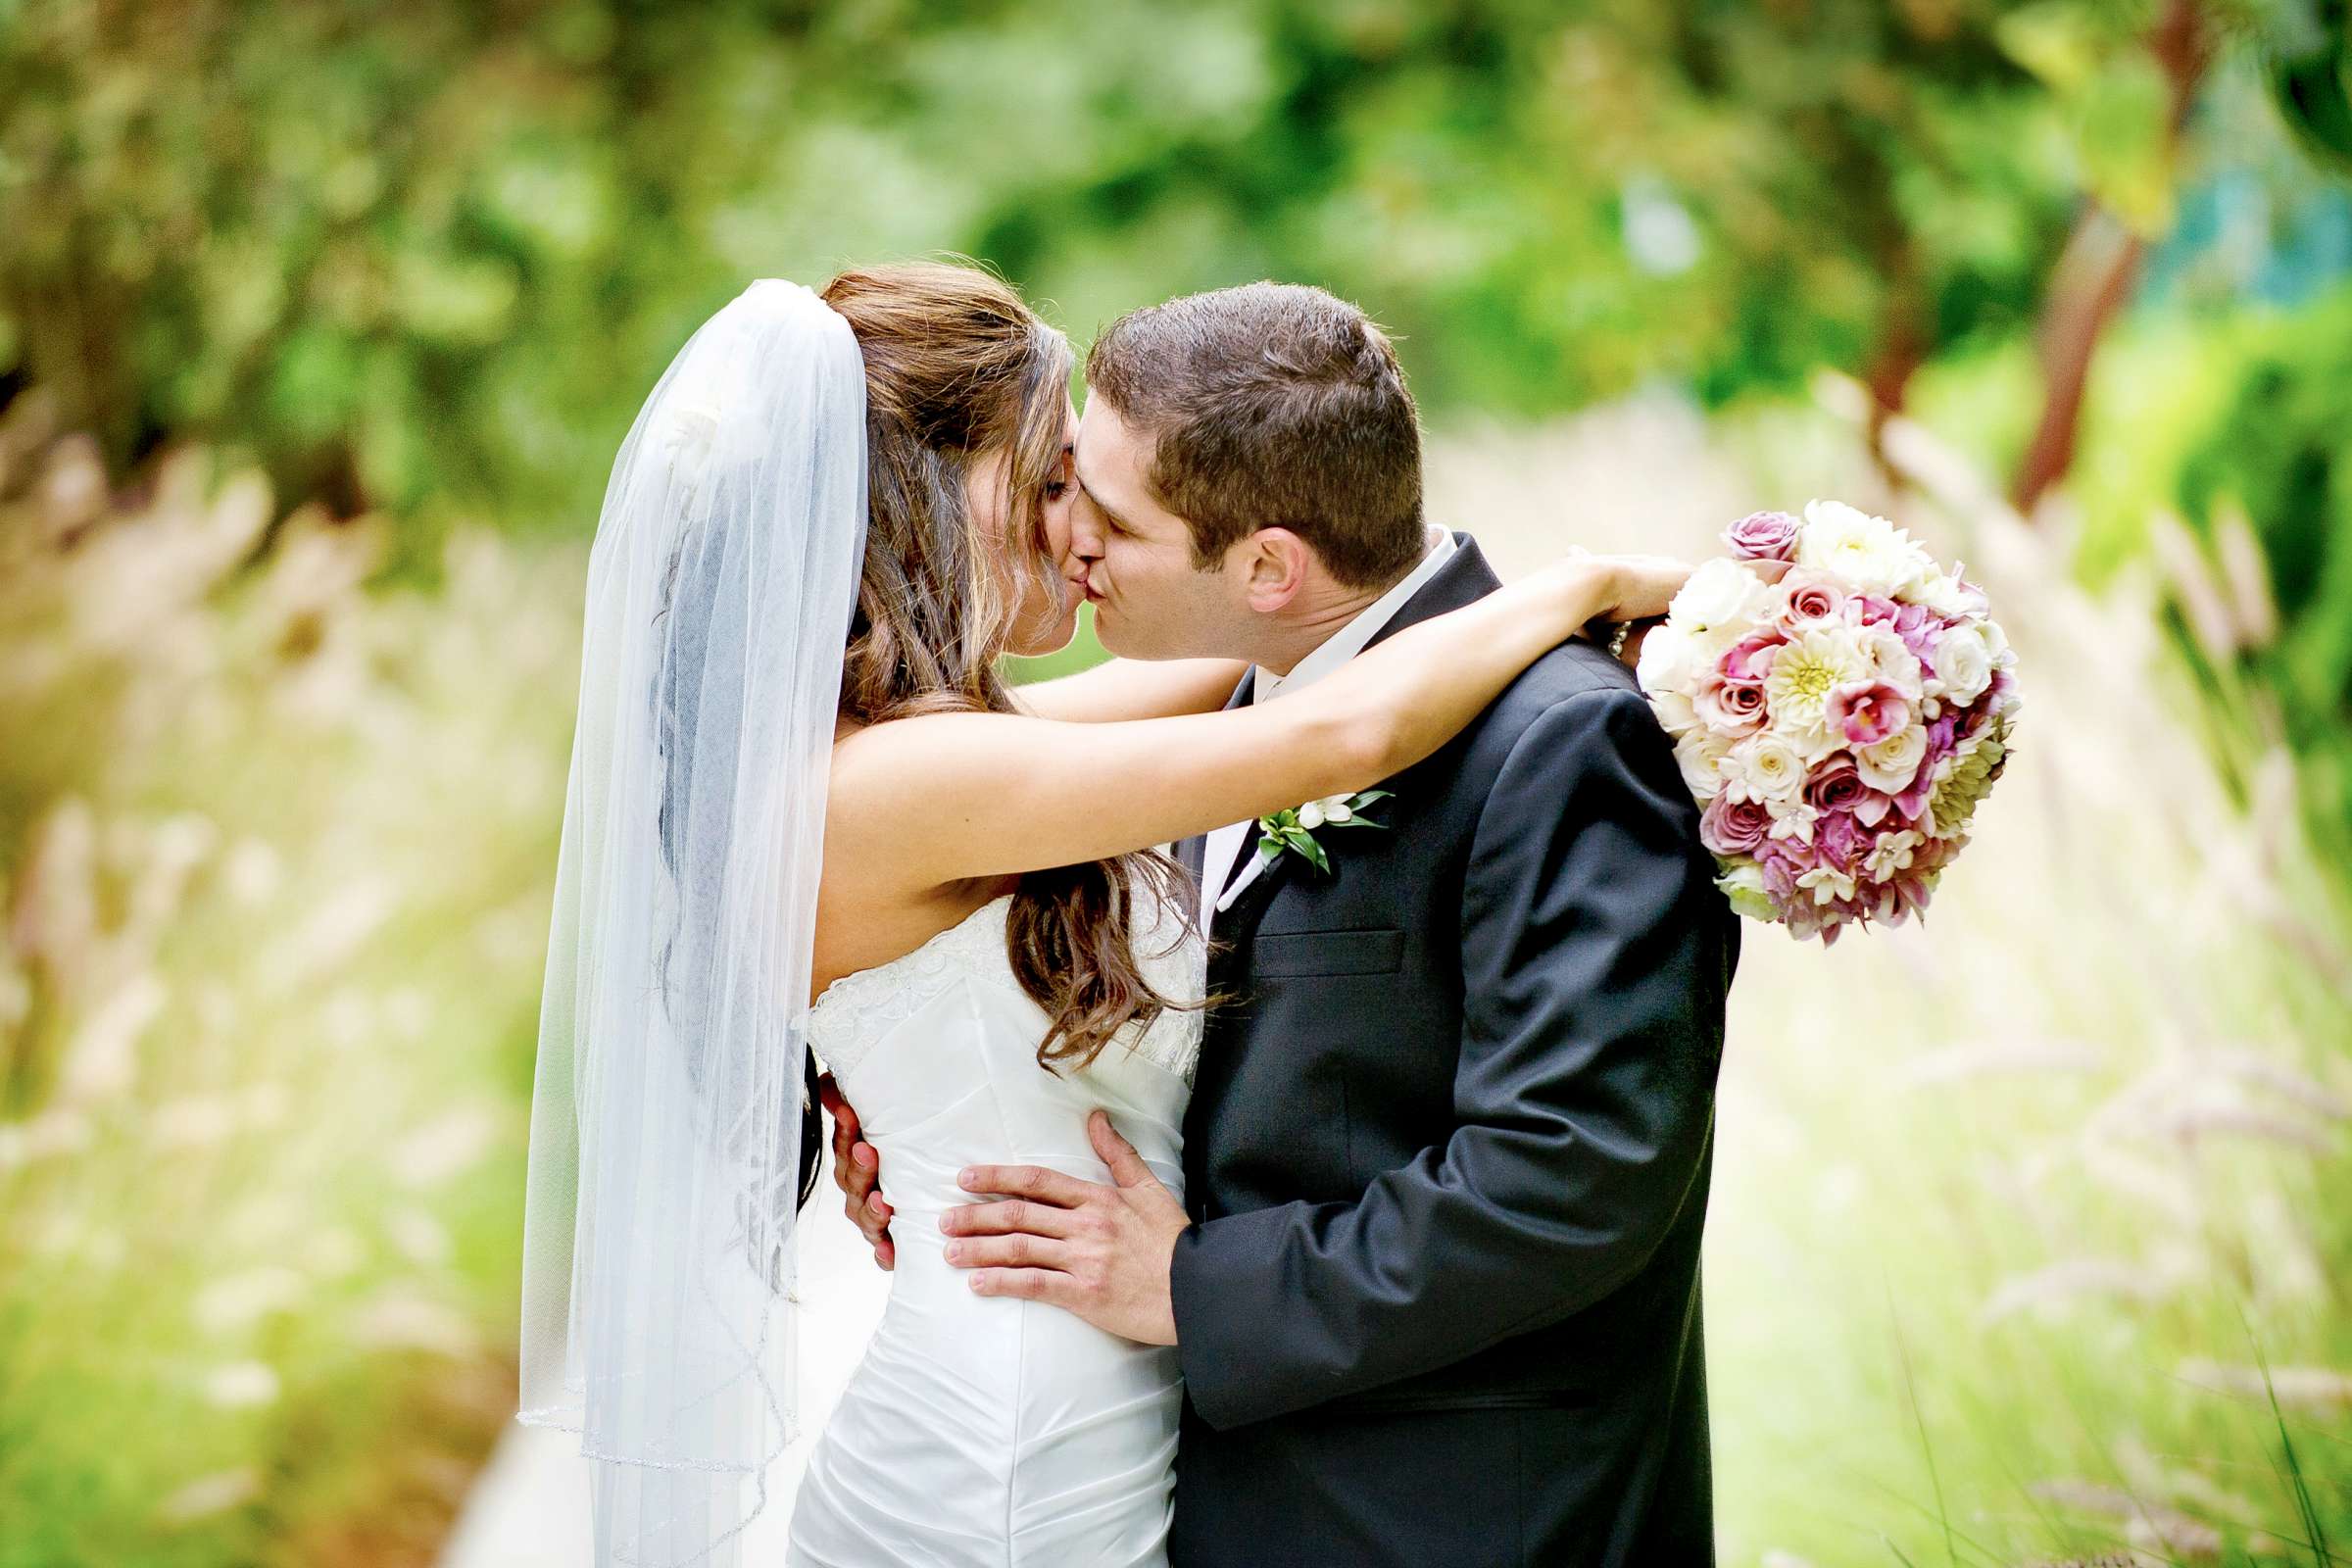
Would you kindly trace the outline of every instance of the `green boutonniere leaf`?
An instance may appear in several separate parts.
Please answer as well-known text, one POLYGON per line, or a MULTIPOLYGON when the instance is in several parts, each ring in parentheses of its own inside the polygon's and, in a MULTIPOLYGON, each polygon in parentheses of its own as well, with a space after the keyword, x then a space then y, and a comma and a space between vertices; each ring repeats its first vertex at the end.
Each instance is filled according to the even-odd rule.
POLYGON ((1363 817, 1364 808, 1391 796, 1391 792, 1374 789, 1344 798, 1332 798, 1270 813, 1259 818, 1258 855, 1271 861, 1287 851, 1298 854, 1325 875, 1333 873, 1329 854, 1313 835, 1322 827, 1386 827, 1363 817))
POLYGON ((1295 828, 1287 831, 1284 836, 1290 847, 1302 856, 1321 872, 1329 875, 1331 868, 1327 853, 1305 829, 1295 828))

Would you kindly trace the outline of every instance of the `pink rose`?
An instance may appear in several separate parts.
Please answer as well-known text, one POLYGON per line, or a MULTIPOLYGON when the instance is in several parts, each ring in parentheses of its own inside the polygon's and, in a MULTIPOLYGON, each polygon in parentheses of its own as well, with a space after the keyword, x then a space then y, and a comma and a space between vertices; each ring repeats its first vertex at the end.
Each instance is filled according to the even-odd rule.
POLYGON ((1725 680, 1762 682, 1770 672, 1775 651, 1787 641, 1775 630, 1765 630, 1749 634, 1727 651, 1719 662, 1718 668, 1725 680))
POLYGON ((1746 680, 1734 681, 1712 676, 1702 681, 1692 701, 1692 707, 1698 717, 1711 729, 1728 736, 1740 736, 1751 733, 1760 726, 1767 715, 1766 690, 1760 681, 1746 680))
POLYGON ((1888 599, 1875 595, 1864 594, 1856 596, 1848 602, 1847 611, 1862 624, 1875 624, 1897 621, 1903 607, 1888 599))
POLYGON ((1876 838, 1862 827, 1851 812, 1841 810, 1827 811, 1815 822, 1815 846, 1817 858, 1850 875, 1873 847, 1876 838))
POLYGON ((1801 898, 1796 878, 1804 871, 1812 868, 1814 857, 1811 847, 1794 838, 1767 839, 1757 853, 1757 860, 1764 877, 1768 896, 1784 910, 1812 902, 1808 893, 1801 898))
POLYGON ((1852 812, 1870 791, 1859 777, 1855 761, 1850 756, 1840 753, 1816 767, 1803 786, 1803 793, 1806 803, 1822 813, 1838 811, 1852 812))
POLYGON ((1834 732, 1841 733, 1852 746, 1861 747, 1874 745, 1905 729, 1911 721, 1911 704, 1892 685, 1882 681, 1849 683, 1833 689, 1825 710, 1825 721, 1834 732))
POLYGON ((1732 555, 1740 559, 1781 561, 1792 561, 1801 525, 1794 516, 1781 512, 1767 511, 1752 514, 1732 524, 1721 536, 1732 555))
POLYGON ((1701 840, 1716 855, 1728 857, 1754 854, 1764 842, 1772 823, 1769 809, 1763 803, 1754 801, 1735 801, 1727 791, 1710 802, 1701 817, 1701 840))
POLYGON ((1845 596, 1834 582, 1813 573, 1798 571, 1785 578, 1781 587, 1778 618, 1792 627, 1812 622, 1835 620, 1842 615, 1845 596))

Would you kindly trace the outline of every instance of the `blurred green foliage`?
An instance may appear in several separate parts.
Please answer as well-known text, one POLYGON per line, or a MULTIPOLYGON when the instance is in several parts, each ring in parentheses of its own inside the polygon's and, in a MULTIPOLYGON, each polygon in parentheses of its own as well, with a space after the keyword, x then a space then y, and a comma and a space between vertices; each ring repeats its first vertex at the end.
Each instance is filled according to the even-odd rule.
POLYGON ((2207 674, 2218 681, 2224 707, 2239 690, 2262 694, 2252 719, 2258 735, 2266 726, 2303 759, 2307 797, 2327 842, 2339 854, 2352 850, 2352 290, 2260 332, 2231 385, 2226 407, 2204 426, 2180 468, 2180 500, 2214 566, 2209 579, 2230 588, 2232 541, 2250 537, 2259 556, 2260 592, 2276 610, 2276 626, 2258 625, 2230 639, 2190 639, 2207 674))
POLYGON ((381 529, 297 510, 262 569, 237 569, 272 514, 268 485, 183 450, 127 496, 110 496, 88 441, 50 438, 37 395, 0 415, 0 1568, 427 1568, 490 1443, 511 1418, 524 1141, 547 901, 563 794, 577 655, 578 552, 529 556, 480 534, 454 540, 439 592, 362 592, 385 545, 381 529))
MULTIPOLYGON (((586 530, 611 454, 640 395, 692 325, 753 274, 817 277, 850 260, 956 247, 1001 266, 1084 336, 1114 313, 1171 293, 1273 273, 1327 282, 1398 328, 1429 405, 1540 415, 1670 375, 1717 399, 1756 385, 1789 387, 1820 364, 1859 370, 1895 400, 1912 367, 1942 348, 2022 328, 2083 191, 2139 224, 2162 227, 2171 198, 2161 94, 2139 38, 2155 6, 2100 0, 1813 0, 1804 6, 1596 0, 1568 12, 1514 0, 1232 0, 1172 10, 1133 0, 1005 0, 982 6, 720 0, 682 9, 605 0, 358 10, 326 0, 97 5, 20 0, 0 25, 0 365, 52 389, 119 465, 176 435, 252 449, 285 494, 407 517, 401 559, 417 563, 452 512, 586 530)), ((2257 0, 2213 0, 2219 28, 2257 0)))

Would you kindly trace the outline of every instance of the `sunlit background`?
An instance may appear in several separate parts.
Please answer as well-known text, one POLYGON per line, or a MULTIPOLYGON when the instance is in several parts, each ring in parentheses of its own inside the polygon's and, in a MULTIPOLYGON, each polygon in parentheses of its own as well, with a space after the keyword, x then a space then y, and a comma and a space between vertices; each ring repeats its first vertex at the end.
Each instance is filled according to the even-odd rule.
POLYGON ((1082 343, 1115 313, 1173 293, 1270 276, 1325 283, 1393 327, 1430 421, 1433 511, 1520 570, 1571 545, 1700 552, 1729 517, 1828 493, 1890 512, 1985 584, 2025 662, 2021 750, 1925 925, 1814 949, 1751 927, 1727 1053, 1706 1286, 1722 1560, 1736 1564, 2331 1563, 2352 1552, 2352 42, 2344 0, 1336 0, 550 4, 0 0, 0 1568, 339 1568, 501 1560, 483 1542, 559 1539, 552 1494, 491 1453, 511 1428, 525 1116, 590 536, 609 461, 646 388, 694 326, 752 277, 952 249, 995 265, 1082 343))

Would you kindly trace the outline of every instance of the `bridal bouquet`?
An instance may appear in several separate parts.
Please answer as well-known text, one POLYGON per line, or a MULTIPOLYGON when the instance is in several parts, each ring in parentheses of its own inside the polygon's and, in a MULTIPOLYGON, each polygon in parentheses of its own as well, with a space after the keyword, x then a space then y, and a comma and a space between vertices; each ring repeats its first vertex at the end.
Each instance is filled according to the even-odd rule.
POLYGON ((1740 913, 1833 942, 1847 922, 1899 922, 1926 906, 1943 868, 1966 843, 1974 811, 2003 768, 2018 704, 2014 657, 1980 589, 1941 567, 1895 524, 1839 503, 1814 501, 1801 520, 1781 512, 1755 513, 1724 533, 1733 556, 1700 565, 1641 648, 1639 678, 1675 745, 1686 781, 1702 808, 1701 836, 1722 871, 1718 883, 1740 913), (1778 583, 1767 583, 1741 561, 1790 562, 1778 583))

